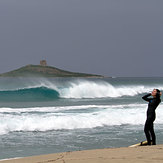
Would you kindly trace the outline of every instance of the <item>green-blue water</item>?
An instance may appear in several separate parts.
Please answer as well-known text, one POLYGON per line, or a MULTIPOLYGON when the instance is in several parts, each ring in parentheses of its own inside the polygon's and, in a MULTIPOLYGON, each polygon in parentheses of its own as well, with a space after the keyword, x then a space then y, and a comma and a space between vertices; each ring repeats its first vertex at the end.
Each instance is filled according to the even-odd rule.
MULTIPOLYGON (((147 103, 140 98, 145 94, 151 92, 155 87, 163 91, 163 78, 108 78, 98 79, 66 78, 0 78, 0 159, 4 159, 9 158, 60 152, 89 149, 126 146, 145 140, 143 129, 146 116, 147 103)), ((162 136, 163 138, 163 104, 161 103, 156 111, 157 117, 155 123, 155 128, 157 140, 157 143, 163 143, 162 136)))

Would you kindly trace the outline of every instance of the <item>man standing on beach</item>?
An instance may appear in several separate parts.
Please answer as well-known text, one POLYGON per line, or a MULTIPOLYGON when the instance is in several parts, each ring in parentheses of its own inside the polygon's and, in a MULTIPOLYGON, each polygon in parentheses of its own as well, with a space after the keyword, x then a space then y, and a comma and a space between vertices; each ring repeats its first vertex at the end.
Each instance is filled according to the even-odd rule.
POLYGON ((157 107, 161 101, 160 97, 162 93, 158 89, 154 89, 152 92, 152 93, 146 95, 141 98, 144 99, 144 100, 149 102, 148 105, 147 114, 147 118, 145 124, 144 131, 147 139, 148 145, 156 145, 156 137, 155 135, 153 122, 155 121, 156 115, 155 111, 157 107), (149 96, 153 96, 153 98, 149 98, 149 96))

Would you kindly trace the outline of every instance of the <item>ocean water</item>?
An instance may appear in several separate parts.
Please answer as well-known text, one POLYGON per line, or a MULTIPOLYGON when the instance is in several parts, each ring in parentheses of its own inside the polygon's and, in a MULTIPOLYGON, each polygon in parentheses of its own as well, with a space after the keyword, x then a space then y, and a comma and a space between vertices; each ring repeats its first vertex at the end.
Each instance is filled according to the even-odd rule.
MULTIPOLYGON (((95 78, 28 78, 0 78, 0 159, 4 159, 16 157, 20 157, 52 153, 81 150, 100 148, 107 148, 127 146, 141 141, 145 139, 145 136, 143 130, 146 117, 147 103, 140 98, 145 94, 151 92, 155 87, 163 91, 163 78, 103 78, 99 79, 95 78)), ((161 103, 157 109, 156 112, 157 117, 155 123, 155 130, 158 144, 163 142, 163 103, 161 103)))

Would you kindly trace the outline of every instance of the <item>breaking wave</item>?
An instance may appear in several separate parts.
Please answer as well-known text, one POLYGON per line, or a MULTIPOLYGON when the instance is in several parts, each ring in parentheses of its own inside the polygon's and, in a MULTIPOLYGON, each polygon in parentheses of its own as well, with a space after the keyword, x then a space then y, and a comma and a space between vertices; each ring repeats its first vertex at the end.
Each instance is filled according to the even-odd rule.
MULTIPOLYGON (((21 88, 14 90, 1 90, 0 93, 0 101, 27 101, 52 100, 60 98, 73 98, 77 99, 88 98, 113 98, 125 96, 133 96, 145 93, 150 91, 154 88, 153 87, 141 85, 111 85, 110 83, 102 81, 101 82, 85 81, 76 81, 72 82, 69 82, 62 85, 57 84, 48 82, 42 83, 38 85, 26 87, 27 88, 21 88)), ((163 90, 163 86, 157 86, 158 89, 163 90)))
POLYGON ((69 87, 59 91, 60 95, 60 97, 67 98, 102 98, 113 97, 113 98, 125 96, 133 96, 151 91, 154 88, 149 87, 146 87, 142 85, 134 86, 114 86, 106 82, 100 82, 98 83, 94 82, 90 82, 87 81, 83 82, 71 83, 69 87))

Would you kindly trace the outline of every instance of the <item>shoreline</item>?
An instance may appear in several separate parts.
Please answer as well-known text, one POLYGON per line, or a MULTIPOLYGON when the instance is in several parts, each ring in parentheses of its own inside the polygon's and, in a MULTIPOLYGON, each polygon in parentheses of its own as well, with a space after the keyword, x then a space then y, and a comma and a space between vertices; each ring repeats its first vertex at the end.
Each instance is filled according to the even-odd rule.
POLYGON ((58 153, 43 155, 33 156, 21 158, 15 158, 7 160, 0 160, 0 163, 50 163, 100 163, 128 163, 137 163, 137 162, 141 163, 150 162, 155 163, 155 162, 159 163, 163 162, 163 154, 162 156, 163 150, 163 144, 160 145, 150 146, 132 147, 134 148, 126 147, 114 148, 96 149, 92 150, 76 151, 60 153, 58 153))

